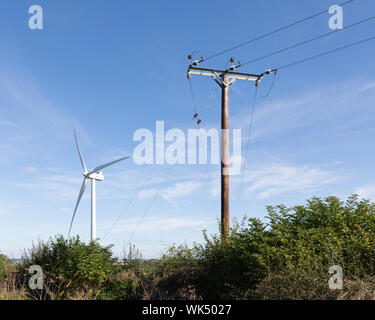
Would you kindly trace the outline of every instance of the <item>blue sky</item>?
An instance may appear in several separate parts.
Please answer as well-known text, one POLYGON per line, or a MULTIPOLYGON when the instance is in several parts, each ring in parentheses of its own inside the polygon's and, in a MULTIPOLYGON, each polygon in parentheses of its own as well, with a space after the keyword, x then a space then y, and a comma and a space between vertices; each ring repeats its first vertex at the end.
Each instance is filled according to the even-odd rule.
MULTIPOLYGON (((77 130, 86 165, 91 168, 121 156, 131 155, 137 142, 132 141, 133 133, 140 128, 155 130, 155 120, 165 121, 166 128, 189 128, 194 113, 186 73, 188 63, 187 54, 197 50, 200 55, 207 56, 340 3, 329 0, 307 1, 288 0, 217 1, 83 1, 5 0, 0 3, 0 151, 0 251, 16 258, 35 241, 67 232, 82 178, 79 160, 74 144, 73 127, 77 130), (28 8, 36 3, 44 9, 44 30, 28 29, 28 8)), ((290 206, 303 203, 309 197, 335 195, 343 197, 355 192, 366 198, 375 199, 375 173, 373 163, 375 76, 374 41, 280 71, 271 94, 268 98, 258 98, 243 183, 242 201, 237 201, 241 176, 231 177, 231 217, 241 218, 244 213, 262 219, 266 214, 265 206, 283 203, 290 206)), ((157 189, 162 188, 131 240, 146 258, 157 257, 169 244, 202 241, 202 229, 215 234, 220 213, 219 182, 219 166, 208 165, 211 188, 204 165, 174 167, 163 185, 169 166, 139 166, 130 161, 125 161, 104 171, 105 181, 97 183, 97 235, 102 237, 143 183, 147 181, 142 191, 102 243, 114 245, 114 253, 119 254, 140 220, 157 189)), ((206 62, 201 66, 223 68, 232 55, 242 62, 329 31, 328 13, 310 21, 206 62)), ((372 36, 375 20, 304 46, 244 67, 243 72, 257 73, 372 36)), ((203 128, 218 128, 220 124, 220 91, 210 78, 193 77, 192 81, 203 128)), ((230 127, 243 129, 243 156, 245 150, 250 107, 255 85, 238 81, 232 87, 230 93, 230 127)), ((90 234, 90 190, 89 186, 77 213, 72 232, 88 242, 90 234)), ((344 7, 344 26, 374 15, 375 3, 370 0, 358 0, 344 7)), ((265 94, 270 84, 271 78, 263 80, 259 90, 265 94)))

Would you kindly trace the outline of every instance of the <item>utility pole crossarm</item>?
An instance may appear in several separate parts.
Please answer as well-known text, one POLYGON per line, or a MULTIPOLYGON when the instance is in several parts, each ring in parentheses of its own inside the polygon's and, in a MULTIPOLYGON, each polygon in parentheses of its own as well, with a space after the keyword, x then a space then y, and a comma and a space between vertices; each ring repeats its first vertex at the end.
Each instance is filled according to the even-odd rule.
MULTIPOLYGON (((229 81, 228 85, 232 84, 234 81, 239 80, 251 81, 256 82, 260 80, 263 76, 264 75, 251 74, 239 72, 236 72, 228 70, 221 70, 211 69, 196 67, 190 65, 188 69, 188 79, 193 74, 197 75, 208 76, 212 78, 216 81, 219 79, 222 79, 224 75, 228 75, 228 81, 229 81)), ((224 85, 221 80, 221 85, 224 85)))

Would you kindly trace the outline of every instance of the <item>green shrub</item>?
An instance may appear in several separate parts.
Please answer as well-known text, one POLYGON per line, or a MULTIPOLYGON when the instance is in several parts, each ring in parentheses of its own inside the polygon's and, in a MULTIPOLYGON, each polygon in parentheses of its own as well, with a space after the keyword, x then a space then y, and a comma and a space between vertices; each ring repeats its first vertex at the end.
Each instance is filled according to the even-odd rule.
POLYGON ((261 258, 265 234, 264 227, 259 220, 244 218, 241 224, 236 222, 230 232, 228 241, 222 241, 221 236, 214 235, 210 239, 204 233, 205 242, 203 245, 197 246, 200 253, 199 256, 200 265, 202 272, 201 286, 198 285, 203 296, 211 299, 237 299, 241 298, 246 290, 254 288, 257 283, 265 274, 266 270, 261 258))
POLYGON ((102 289, 97 297, 98 300, 133 300, 140 299, 141 295, 141 290, 139 281, 135 275, 135 274, 128 272, 123 272, 118 274, 107 283, 105 285, 102 289))
POLYGON ((354 280, 375 275, 375 205, 366 200, 359 200, 355 194, 344 202, 334 196, 323 199, 315 197, 307 201, 307 204, 288 208, 283 205, 267 207, 268 215, 268 223, 255 219, 245 217, 241 223, 235 222, 230 232, 228 241, 222 241, 220 236, 214 235, 209 238, 205 235, 205 243, 199 245, 195 244, 191 250, 185 246, 171 247, 162 260, 162 268, 165 274, 182 267, 193 266, 198 268, 200 273, 194 285, 202 297, 206 299, 329 299, 337 297, 339 293, 328 289, 329 267, 337 264, 343 268, 345 280, 354 280))
MULTIPOLYGON (((267 207, 268 215, 264 221, 246 217, 239 223, 235 221, 229 233, 228 241, 224 241, 220 235, 207 236, 204 232, 204 242, 190 248, 184 245, 170 247, 159 261, 145 261, 132 245, 120 264, 112 259, 111 247, 102 247, 97 242, 85 244, 78 238, 65 239, 61 236, 34 245, 23 258, 24 281, 30 277, 26 269, 32 265, 40 265, 43 269, 46 284, 55 284, 56 291, 47 286, 45 292, 52 298, 56 298, 63 287, 72 280, 71 284, 63 297, 83 299, 93 298, 101 287, 97 299, 107 300, 152 299, 342 299, 346 297, 374 297, 375 261, 375 204, 354 195, 343 201, 333 196, 323 199, 314 197, 302 205, 289 208, 283 205, 267 207), (334 265, 342 266, 344 274, 344 290, 336 291, 328 289, 329 268, 334 265)), ((0 279, 5 277, 7 261, 6 256, 0 255, 0 279)), ((4 291, 4 296, 10 296, 10 292, 4 291)), ((25 284, 22 289, 28 290, 25 284)))
POLYGON ((192 249, 188 248, 186 244, 178 246, 173 245, 167 249, 167 250, 162 256, 159 262, 157 270, 161 276, 167 275, 183 268, 186 266, 195 266, 198 262, 199 250, 195 245, 192 249))
POLYGON ((114 260, 112 257, 111 246, 103 247, 97 242, 93 242, 86 244, 80 240, 78 236, 66 240, 63 236, 56 236, 55 238, 45 242, 40 241, 29 250, 22 259, 24 269, 32 265, 38 265, 42 267, 45 280, 44 284, 57 284, 59 293, 62 288, 62 284, 66 284, 73 280, 69 286, 69 290, 64 291, 74 292, 79 289, 88 290, 97 287, 106 280, 106 278, 112 274, 114 270, 114 260))
POLYGON ((4 254, 0 254, 0 281, 4 280, 6 278, 7 274, 6 269, 9 262, 8 258, 4 254))
MULTIPOLYGON (((186 279, 180 279, 171 284, 171 289, 176 292, 185 289, 176 287, 176 283, 180 283, 186 286, 191 285, 196 291, 196 296, 208 299, 230 299, 242 297, 247 290, 254 287, 259 279, 263 277, 265 273, 265 268, 261 263, 259 256, 262 242, 260 239, 264 234, 264 228, 260 222, 256 219, 244 219, 241 225, 237 224, 231 229, 229 241, 223 241, 219 235, 214 235, 210 238, 204 233, 205 244, 194 244, 193 249, 186 246, 172 246, 168 250, 162 257, 159 271, 160 275, 172 277, 176 274, 181 278, 186 274, 186 279), (193 283, 189 283, 192 279, 193 283)), ((178 293, 169 293, 170 297, 178 293)))
POLYGON ((353 280, 368 276, 374 275, 375 235, 375 205, 366 200, 359 201, 357 196, 353 195, 344 202, 335 197, 329 197, 325 199, 315 198, 308 200, 306 205, 288 208, 284 206, 268 207, 269 218, 270 222, 267 233, 266 249, 263 253, 263 261, 268 267, 268 277, 274 281, 268 281, 268 285, 273 284, 284 293, 282 294, 277 290, 268 290, 279 296, 288 299, 304 299, 333 298, 333 291, 328 289, 329 267, 335 265, 342 266, 344 273, 344 278, 353 280), (282 281, 285 285, 280 285, 282 281))

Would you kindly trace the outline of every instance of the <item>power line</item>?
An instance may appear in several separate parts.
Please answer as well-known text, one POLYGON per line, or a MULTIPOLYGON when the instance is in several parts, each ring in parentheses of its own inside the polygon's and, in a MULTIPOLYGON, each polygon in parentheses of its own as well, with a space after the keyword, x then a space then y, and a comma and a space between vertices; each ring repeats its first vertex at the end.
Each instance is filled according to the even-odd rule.
MULTIPOLYGON (((217 214, 216 204, 214 198, 214 191, 210 176, 209 175, 208 165, 207 162, 205 165, 206 169, 207 178, 211 191, 211 197, 213 205, 214 215, 217 214)), ((196 105, 195 97, 192 84, 192 81, 190 77, 188 77, 189 82, 190 86, 191 94, 192 98, 192 102, 196 112, 197 117, 198 115, 196 105)), ((200 122, 196 125, 195 129, 199 128, 200 126, 200 122)), ((201 119, 202 114, 198 116, 200 119, 198 121, 201 119)), ((205 112, 207 109, 206 107, 206 109, 205 112)))
POLYGON ((190 91, 192 99, 193 105, 193 106, 196 114, 198 112, 197 109, 197 107, 195 97, 193 90, 193 88, 192 84, 191 79, 187 79, 189 80, 190 91))
POLYGON ((130 199, 125 207, 117 218, 112 224, 108 231, 106 233, 101 240, 104 240, 112 230, 113 228, 119 220, 127 210, 134 201, 135 200, 137 196, 144 187, 156 170, 157 166, 155 166, 152 171, 150 175, 147 177, 146 178, 143 183, 138 189, 131 199, 130 199))
POLYGON ((130 243, 133 238, 134 235, 137 231, 143 220, 148 213, 161 190, 166 183, 174 167, 176 166, 177 162, 176 163, 171 165, 171 166, 167 171, 166 175, 165 175, 163 180, 154 194, 152 198, 144 212, 136 226, 131 235, 125 246, 125 247, 130 243))
POLYGON ((248 155, 249 143, 252 133, 253 124, 255 111, 256 105, 256 99, 258 92, 258 86, 256 86, 253 99, 252 108, 250 114, 250 120, 246 144, 246 149, 245 158, 244 169, 241 174, 240 188, 239 192, 238 203, 238 210, 240 210, 241 197, 242 193, 243 181, 244 175, 247 165, 247 159, 248 155))
POLYGON ((274 78, 273 76, 272 82, 270 86, 270 87, 265 95, 263 95, 259 93, 258 92, 259 96, 261 96, 263 98, 267 98, 270 94, 274 86, 277 74, 277 70, 274 70, 273 72, 274 74, 274 78))
POLYGON ((375 36, 372 36, 372 37, 356 42, 328 51, 322 53, 311 57, 300 60, 297 61, 274 69, 272 71, 280 70, 283 69, 288 68, 292 66, 318 58, 322 56, 330 54, 338 51, 343 50, 347 48, 367 42, 375 39, 375 36))
MULTIPOLYGON (((135 228, 132 233, 128 241, 127 242, 126 246, 129 244, 140 225, 150 209, 157 196, 161 190, 161 189, 165 184, 172 170, 172 168, 176 165, 172 165, 170 169, 168 170, 166 175, 163 181, 159 186, 148 206, 144 212, 135 228)), ((112 225, 110 229, 106 234, 104 237, 106 237, 113 227, 118 221, 120 218, 130 205, 135 199, 138 193, 141 191, 148 180, 148 178, 147 178, 127 205, 116 220, 112 225)), ((198 115, 198 111, 194 92, 191 79, 189 77, 189 84, 192 101, 195 112, 195 114, 193 120, 195 120, 198 115)), ((156 168, 155 166, 151 174, 152 175, 153 174, 156 168)), ((196 125, 199 126, 199 123, 196 125)))
POLYGON ((207 178, 210 188, 211 192, 210 197, 212 200, 213 207, 214 211, 214 215, 216 215, 218 212, 216 205, 216 203, 214 197, 214 189, 212 181, 210 175, 209 176, 208 164, 206 163, 205 165, 207 178))
MULTIPOLYGON (((208 163, 206 163, 205 166, 206 171, 207 179, 210 189, 210 197, 212 201, 211 201, 213 206, 214 214, 215 215, 216 215, 218 211, 217 210, 216 203, 214 197, 214 189, 213 184, 211 178, 209 174, 208 165, 208 163)), ((197 127, 199 128, 199 124, 197 127)))
MULTIPOLYGON (((208 60, 226 53, 230 51, 234 50, 243 46, 257 41, 284 30, 312 19, 321 15, 328 12, 325 10, 310 16, 302 19, 295 22, 262 35, 242 43, 225 50, 221 51, 206 58, 203 58, 197 62, 198 64, 208 60)), ((350 0, 341 4, 340 6, 344 6, 354 1, 355 0, 350 0)))
MULTIPOLYGON (((175 165, 172 165, 167 171, 167 173, 164 179, 155 193, 149 204, 140 219, 126 244, 126 247, 130 243, 134 235, 137 231, 140 225, 147 214, 151 208, 153 203, 168 179, 172 170, 175 165)), ((144 187, 147 182, 153 174, 157 167, 155 166, 149 177, 148 176, 145 180, 123 210, 118 217, 111 226, 103 238, 104 239, 110 232, 121 217, 123 215, 139 193, 144 187)), ((194 120, 196 118, 195 115, 198 116, 198 111, 194 92, 191 79, 189 79, 190 90, 194 109, 196 113, 194 116, 194 120)), ((199 123, 196 125, 199 126, 199 123)))
POLYGON ((137 231, 140 225, 147 214, 151 208, 157 196, 160 192, 162 188, 165 184, 168 179, 169 176, 175 166, 176 165, 172 165, 167 171, 167 173, 163 181, 155 193, 149 204, 143 214, 136 227, 133 231, 127 243, 126 242, 126 246, 130 243, 134 235, 137 231))
MULTIPOLYGON (((171 165, 168 169, 165 176, 163 180, 154 194, 151 200, 142 215, 136 226, 132 232, 127 242, 124 246, 125 248, 129 244, 130 244, 134 236, 142 222, 150 210, 154 202, 159 194, 166 183, 174 167, 176 166, 177 162, 176 163, 171 165)), ((96 298, 105 285, 103 285, 96 295, 95 300, 96 298)), ((147 180, 146 178, 146 180, 139 190, 142 189, 145 184, 147 180)), ((154 167, 154 171, 155 169, 157 167, 154 167)), ((139 192, 138 190, 137 193, 139 192)), ((129 203, 128 206, 130 205, 129 203)))
POLYGON ((246 147, 244 169, 241 173, 240 187, 239 191, 238 202, 238 210, 240 210, 241 199, 242 193, 243 184, 243 180, 247 165, 248 153, 250 141, 252 134, 253 125, 255 113, 257 97, 258 95, 262 97, 263 98, 267 98, 270 94, 274 86, 277 74, 277 70, 274 71, 274 76, 270 87, 265 95, 261 95, 259 91, 258 85, 256 85, 250 115, 250 120, 247 138, 246 145, 246 147))
POLYGON ((258 61, 271 56, 281 53, 286 51, 300 46, 311 42, 322 38, 333 34, 340 31, 345 30, 358 25, 369 21, 375 19, 375 15, 371 17, 367 18, 347 26, 342 29, 338 29, 315 37, 308 40, 303 41, 290 46, 273 52, 268 54, 251 60, 234 67, 231 68, 235 69, 239 69, 238 68, 258 61))

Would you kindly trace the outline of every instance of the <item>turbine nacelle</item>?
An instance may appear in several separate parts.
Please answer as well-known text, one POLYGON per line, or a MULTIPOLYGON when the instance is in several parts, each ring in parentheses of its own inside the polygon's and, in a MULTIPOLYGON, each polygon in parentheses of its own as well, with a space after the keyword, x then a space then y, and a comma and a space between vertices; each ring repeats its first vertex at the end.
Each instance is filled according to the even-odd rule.
POLYGON ((104 180, 104 176, 103 176, 102 172, 97 172, 95 173, 83 173, 83 176, 87 179, 93 179, 98 181, 102 181, 104 180))

